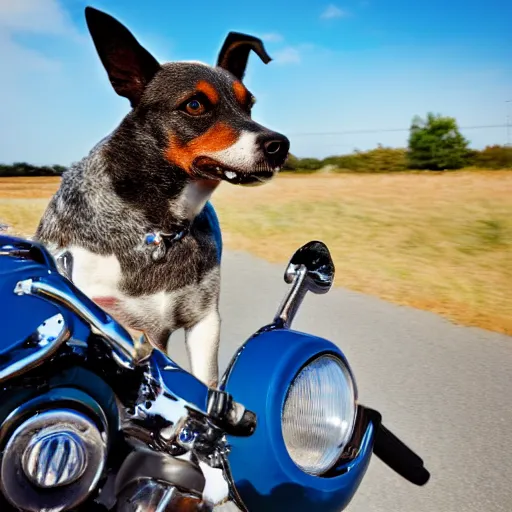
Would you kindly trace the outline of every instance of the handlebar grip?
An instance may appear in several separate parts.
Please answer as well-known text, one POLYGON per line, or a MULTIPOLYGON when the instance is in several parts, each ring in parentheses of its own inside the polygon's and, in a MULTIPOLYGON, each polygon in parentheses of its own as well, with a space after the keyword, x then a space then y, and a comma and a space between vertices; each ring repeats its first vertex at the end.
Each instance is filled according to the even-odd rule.
POLYGON ((426 484, 430 478, 430 474, 424 466, 423 460, 383 425, 381 424, 376 434, 373 453, 392 469, 404 478, 415 485, 422 486, 426 484))

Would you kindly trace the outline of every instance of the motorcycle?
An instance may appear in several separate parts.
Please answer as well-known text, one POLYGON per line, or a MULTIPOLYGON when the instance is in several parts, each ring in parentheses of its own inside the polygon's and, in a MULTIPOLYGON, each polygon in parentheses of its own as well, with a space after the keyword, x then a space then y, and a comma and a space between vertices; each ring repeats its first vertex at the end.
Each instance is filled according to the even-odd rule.
POLYGON ((342 351, 331 341, 291 329, 292 322, 306 293, 324 294, 331 290, 335 269, 329 250, 322 242, 313 241, 300 248, 291 259, 283 277, 290 286, 273 321, 255 332, 234 355, 217 389, 209 388, 148 342, 145 336, 135 339, 70 281, 72 260, 67 252, 54 259, 40 243, 0 234, 0 511, 116 511, 121 512, 210 511, 224 503, 242 511, 339 512, 347 507, 365 475, 373 453, 397 473, 415 485, 425 485, 430 476, 421 459, 383 425, 380 413, 358 402, 357 385, 351 368, 342 351), (214 473, 219 477, 214 485, 222 498, 215 503, 205 495, 206 477, 214 473))

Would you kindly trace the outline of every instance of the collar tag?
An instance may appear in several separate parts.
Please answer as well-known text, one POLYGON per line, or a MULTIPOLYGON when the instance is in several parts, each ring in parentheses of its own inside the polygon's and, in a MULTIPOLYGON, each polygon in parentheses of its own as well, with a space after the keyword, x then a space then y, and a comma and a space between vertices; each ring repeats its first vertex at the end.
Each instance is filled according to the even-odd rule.
POLYGON ((151 255, 154 261, 160 261, 165 255, 169 245, 182 239, 188 232, 188 228, 185 228, 175 233, 164 233, 157 231, 147 233, 144 238, 144 243, 153 248, 151 255))

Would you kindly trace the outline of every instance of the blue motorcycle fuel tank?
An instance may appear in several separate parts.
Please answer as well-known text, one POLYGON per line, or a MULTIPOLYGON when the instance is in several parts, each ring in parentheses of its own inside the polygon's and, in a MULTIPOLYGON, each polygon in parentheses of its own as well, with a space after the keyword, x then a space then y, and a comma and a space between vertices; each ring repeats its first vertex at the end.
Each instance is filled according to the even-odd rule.
POLYGON ((367 469, 372 453, 376 426, 375 419, 364 417, 364 411, 359 408, 352 443, 354 456, 346 457, 324 476, 309 475, 297 466, 290 456, 285 444, 282 428, 282 412, 288 391, 295 377, 306 364, 320 355, 328 354, 341 359, 348 369, 348 364, 342 352, 331 342, 322 338, 282 328, 261 331, 247 341, 232 361, 223 381, 223 389, 257 415, 257 426, 253 435, 246 438, 228 438, 232 448, 229 457, 232 477, 241 499, 249 510, 270 512, 288 510, 296 512, 309 512, 316 510, 323 512, 338 512, 346 507, 356 492, 367 469))

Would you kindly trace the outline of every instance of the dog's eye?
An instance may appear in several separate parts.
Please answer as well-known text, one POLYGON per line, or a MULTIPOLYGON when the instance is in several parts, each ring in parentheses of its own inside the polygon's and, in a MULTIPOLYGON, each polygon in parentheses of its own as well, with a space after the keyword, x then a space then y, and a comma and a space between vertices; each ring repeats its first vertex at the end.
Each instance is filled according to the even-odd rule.
POLYGON ((197 99, 193 99, 189 101, 188 102, 185 107, 186 111, 191 115, 199 115, 203 114, 206 110, 206 106, 200 101, 197 99))

